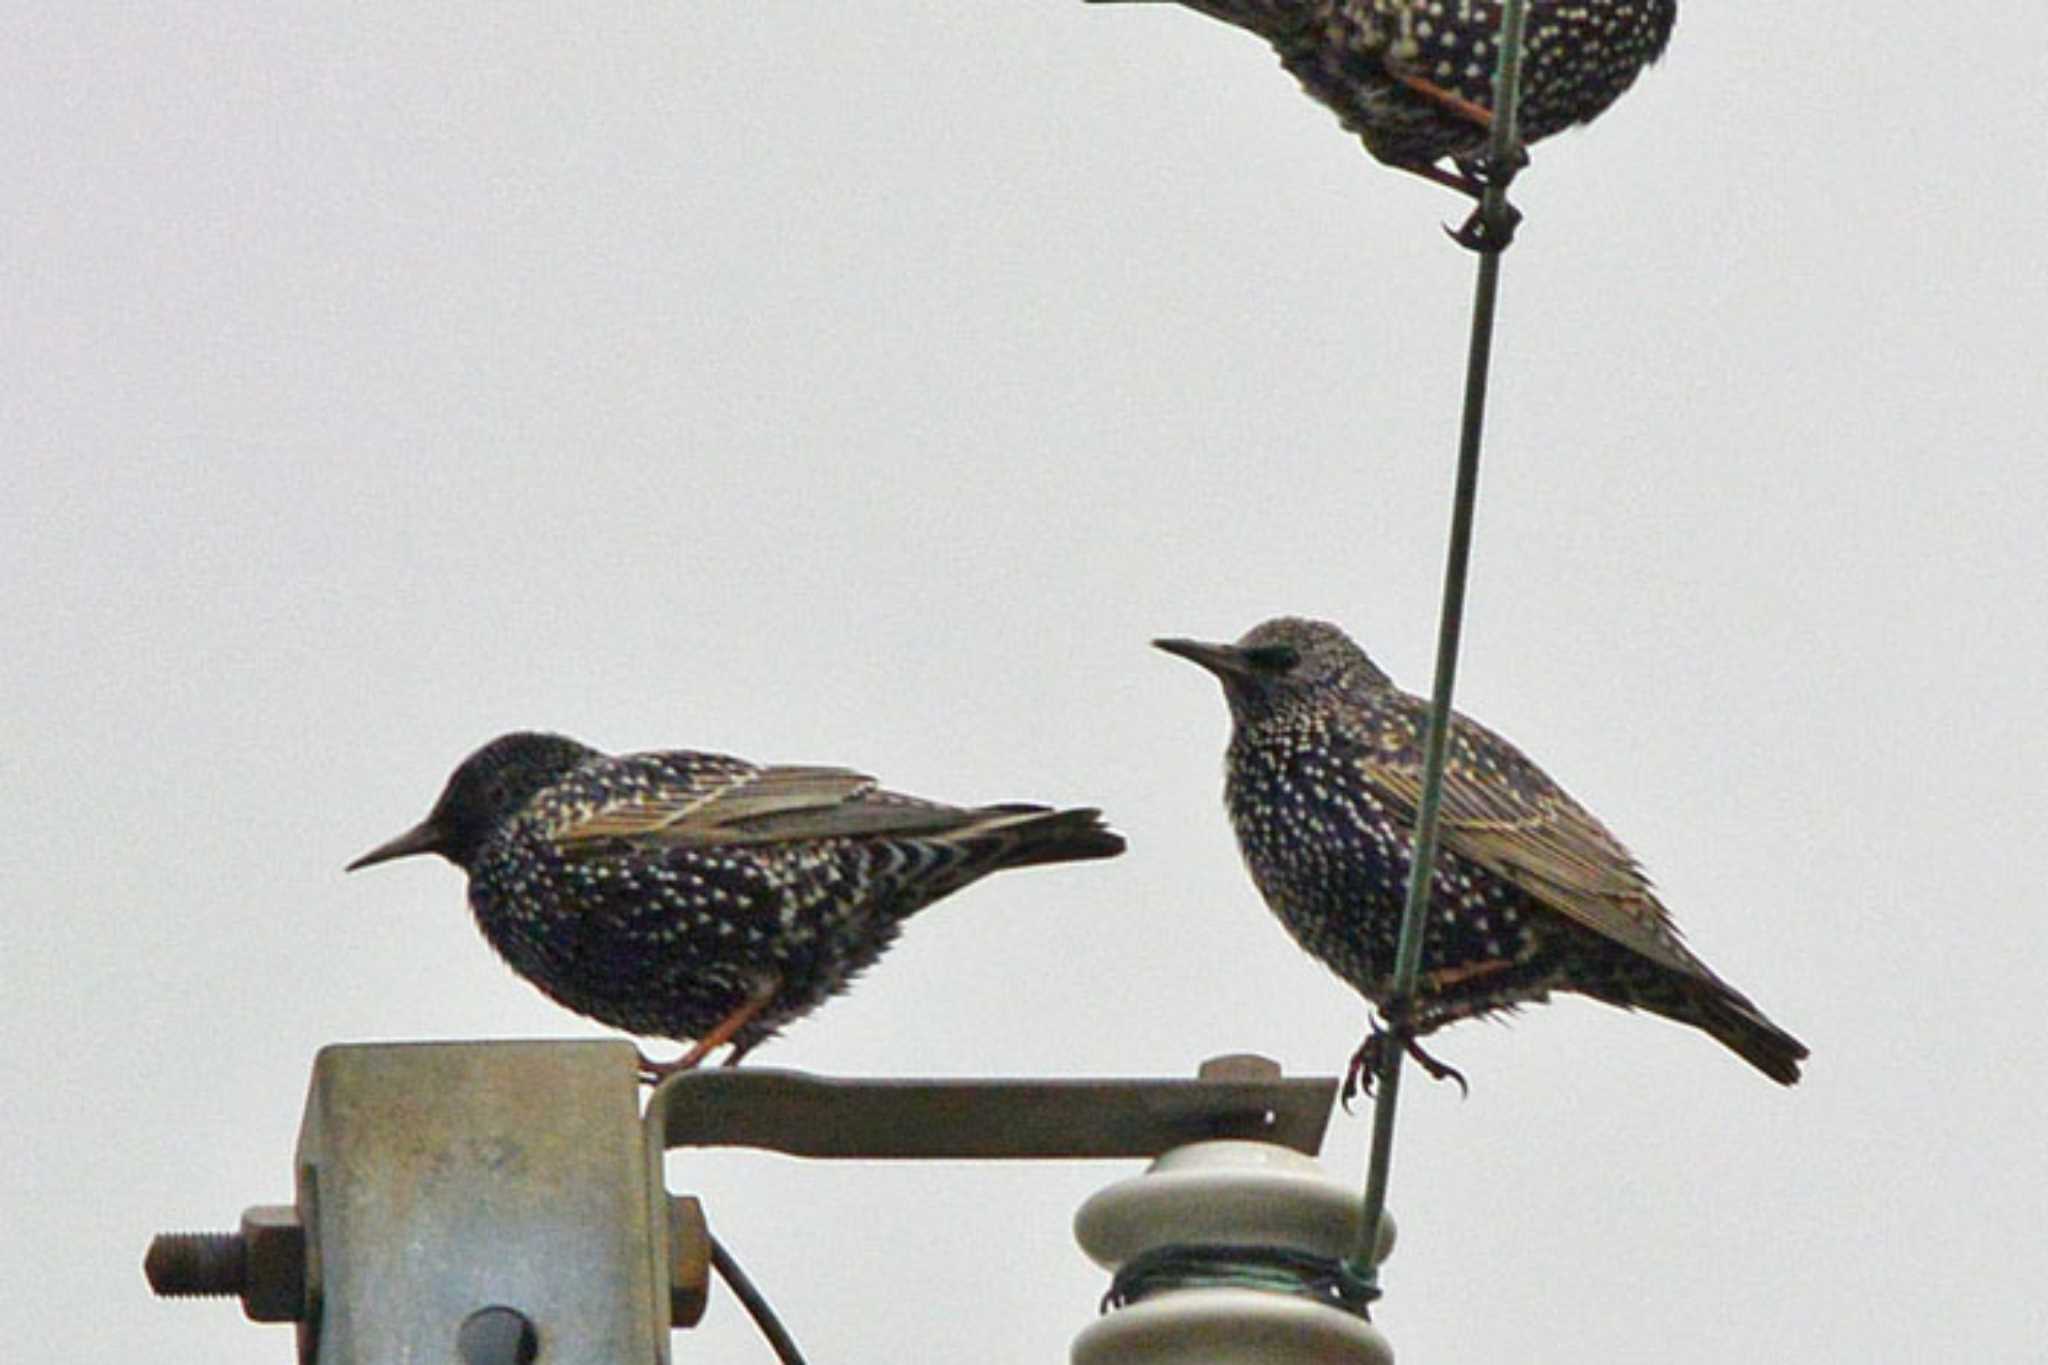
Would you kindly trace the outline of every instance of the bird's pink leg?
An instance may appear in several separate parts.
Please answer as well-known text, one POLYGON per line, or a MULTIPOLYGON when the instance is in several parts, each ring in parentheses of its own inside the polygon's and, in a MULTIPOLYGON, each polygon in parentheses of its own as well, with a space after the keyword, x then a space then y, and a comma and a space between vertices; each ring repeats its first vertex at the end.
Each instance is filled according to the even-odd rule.
MULTIPOLYGON (((1449 115, 1472 124, 1482 131, 1491 131, 1494 115, 1488 108, 1422 77, 1401 70, 1389 63, 1386 67, 1391 78, 1449 115)), ((1475 199, 1480 199, 1487 185, 1486 179, 1465 169, 1463 160, 1458 171, 1447 170, 1433 163, 1394 163, 1398 168, 1475 199)))
POLYGON ((1493 113, 1484 106, 1419 76, 1389 66, 1388 70, 1393 79, 1453 116, 1469 121, 1484 131, 1490 131, 1493 123, 1493 113))
POLYGON ((694 1069, 712 1052, 729 1042, 771 1002, 781 985, 780 978, 769 977, 713 1029, 708 1032, 676 1061, 663 1063, 650 1060, 643 1053, 640 1057, 641 1078, 649 1084, 658 1084, 670 1075, 694 1069))
POLYGON ((1474 199, 1480 198, 1484 191, 1484 186, 1477 180, 1459 172, 1446 169, 1433 163, 1388 162, 1397 170, 1409 173, 1474 199))

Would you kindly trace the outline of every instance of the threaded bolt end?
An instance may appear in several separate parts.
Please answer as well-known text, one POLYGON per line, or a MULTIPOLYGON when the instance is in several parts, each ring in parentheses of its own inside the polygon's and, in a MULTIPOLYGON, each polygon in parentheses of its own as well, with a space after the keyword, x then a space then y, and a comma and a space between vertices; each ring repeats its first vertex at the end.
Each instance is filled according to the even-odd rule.
POLYGON ((244 1291, 247 1281, 247 1244, 241 1233, 163 1233, 152 1239, 143 1268, 153 1293, 165 1297, 238 1296, 244 1291))

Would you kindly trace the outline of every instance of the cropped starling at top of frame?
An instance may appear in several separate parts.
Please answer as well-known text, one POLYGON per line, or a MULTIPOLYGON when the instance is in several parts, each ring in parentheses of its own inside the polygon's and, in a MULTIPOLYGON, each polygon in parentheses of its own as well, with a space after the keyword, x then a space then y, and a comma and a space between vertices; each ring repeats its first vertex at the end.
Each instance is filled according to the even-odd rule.
MULTIPOLYGON (((1256 34, 1275 48, 1284 67, 1382 162, 1478 197, 1482 185, 1472 168, 1488 137, 1502 8, 1498 0, 1153 0, 1179 4, 1256 34)), ((1529 144, 1599 116, 1663 53, 1675 20, 1676 0, 1528 0, 1518 131, 1529 144)), ((1094 3, 1134 3, 1139 0, 1090 0, 1094 3)))
MULTIPOLYGON (((1611 833, 1508 741, 1468 718, 1455 716, 1447 752, 1438 851, 1412 1024, 1417 1037, 1452 1022, 1544 1000, 1551 991, 1573 991, 1625 1008, 1643 1009, 1705 1031, 1776 1082, 1793 1084, 1809 1051, 1689 951, 1636 861, 1611 833)), ((1200 665, 1221 680, 1234 725, 1226 756, 1226 804, 1243 856, 1262 895, 1297 943, 1377 1005, 1389 994, 1411 863, 1413 830, 1420 797, 1428 703, 1399 689, 1340 629, 1325 623, 1284 617, 1258 626, 1233 645, 1167 638, 1156 646, 1200 665)), ((1448 1069, 1422 1053, 1418 1059, 1440 1075, 1448 1069)))
POLYGON ((350 863, 350 870, 413 854, 438 853, 469 874, 469 903, 486 938, 514 970, 562 1005, 634 1034, 695 1041, 676 1063, 643 1063, 651 1080, 695 1065, 729 1042, 728 1065, 839 991, 892 944, 906 918, 934 901, 1000 868, 1114 857, 1126 845, 1093 811, 1015 804, 960 808, 879 789, 874 779, 837 767, 762 766, 720 754, 674 751, 611 756, 559 735, 515 732, 492 741, 459 765, 425 821, 350 863))

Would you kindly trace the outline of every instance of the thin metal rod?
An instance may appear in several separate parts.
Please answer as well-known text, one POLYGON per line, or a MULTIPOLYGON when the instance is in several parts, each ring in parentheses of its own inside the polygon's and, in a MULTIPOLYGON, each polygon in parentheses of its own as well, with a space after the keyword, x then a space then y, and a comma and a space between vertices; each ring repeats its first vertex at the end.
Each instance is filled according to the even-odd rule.
MULTIPOLYGON (((1440 809, 1469 562, 1501 255, 1507 236, 1495 234, 1492 249, 1481 249, 1472 316, 1457 474, 1440 616, 1433 689, 1424 747, 1424 771, 1408 889, 1399 938, 1394 977, 1384 1011, 1389 1032, 1379 1060, 1364 1209, 1358 1240, 1344 1266, 1347 1274, 1369 1297, 1378 1290, 1372 1254, 1389 1182, 1394 1123, 1407 1044, 1412 1041, 1412 1006, 1421 962, 1431 879, 1437 852, 1440 809)), ((1512 225, 1505 189, 1520 153, 1516 125, 1526 0, 1506 0, 1499 43, 1495 112, 1487 152, 1490 173, 1480 211, 1489 228, 1512 225)))

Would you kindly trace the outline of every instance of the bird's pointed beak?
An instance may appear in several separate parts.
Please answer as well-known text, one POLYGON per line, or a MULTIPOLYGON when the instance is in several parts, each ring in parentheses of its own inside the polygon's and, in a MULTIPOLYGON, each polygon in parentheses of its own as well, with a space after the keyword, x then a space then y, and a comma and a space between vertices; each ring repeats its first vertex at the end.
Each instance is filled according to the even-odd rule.
POLYGON ((1199 665, 1219 678, 1226 680, 1247 675, 1250 670, 1245 660, 1243 650, 1232 644, 1207 642, 1178 638, 1163 638, 1152 641, 1155 647, 1199 665))
POLYGON ((347 865, 345 871, 351 872, 371 865, 409 856, 443 851, 446 843, 446 833, 432 815, 419 824, 368 852, 347 865))

